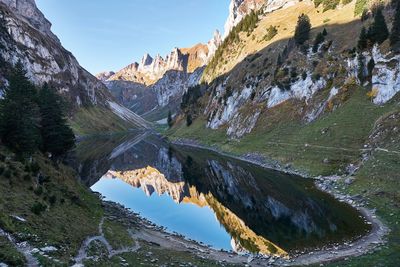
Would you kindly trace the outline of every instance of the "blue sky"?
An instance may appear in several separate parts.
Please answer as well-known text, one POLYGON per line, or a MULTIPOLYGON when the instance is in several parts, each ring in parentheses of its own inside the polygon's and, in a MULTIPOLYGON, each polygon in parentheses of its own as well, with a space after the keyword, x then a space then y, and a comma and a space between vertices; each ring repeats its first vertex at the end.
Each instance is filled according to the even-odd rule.
POLYGON ((163 57, 175 47, 189 47, 200 42, 207 42, 212 36, 215 29, 219 29, 222 33, 224 23, 228 15, 229 0, 91 0, 36 0, 38 7, 53 24, 52 30, 58 36, 65 48, 72 52, 83 67, 94 74, 106 70, 112 70, 116 71, 134 61, 140 61, 143 54, 147 52, 154 56, 159 52, 163 57))

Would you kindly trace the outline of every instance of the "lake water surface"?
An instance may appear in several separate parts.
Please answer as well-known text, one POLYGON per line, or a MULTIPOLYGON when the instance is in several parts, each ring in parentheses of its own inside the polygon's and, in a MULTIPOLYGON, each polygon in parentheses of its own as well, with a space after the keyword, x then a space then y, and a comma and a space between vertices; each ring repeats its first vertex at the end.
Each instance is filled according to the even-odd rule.
POLYGON ((79 144, 77 151, 80 162, 79 169, 84 182, 95 191, 100 193, 107 199, 121 204, 144 217, 172 232, 178 233, 216 248, 243 252, 247 251, 278 255, 311 249, 356 238, 370 229, 358 212, 346 204, 337 201, 329 195, 318 190, 311 180, 270 170, 204 150, 172 145, 151 134, 140 133, 130 137, 106 138, 87 140, 79 144))

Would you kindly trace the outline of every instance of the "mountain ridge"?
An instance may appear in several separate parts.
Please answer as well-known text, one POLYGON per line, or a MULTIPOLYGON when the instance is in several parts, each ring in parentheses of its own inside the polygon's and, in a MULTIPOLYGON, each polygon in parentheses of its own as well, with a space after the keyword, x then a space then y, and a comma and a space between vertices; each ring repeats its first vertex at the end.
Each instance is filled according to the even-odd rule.
MULTIPOLYGON (((38 87, 49 82, 68 103, 70 108, 69 113, 73 125, 78 125, 74 121, 78 113, 85 113, 85 108, 94 107, 91 119, 98 119, 101 113, 107 113, 110 121, 104 129, 111 131, 115 130, 113 125, 119 125, 117 130, 126 130, 132 127, 144 127, 143 121, 138 121, 132 124, 138 118, 134 116, 128 120, 125 116, 121 116, 120 110, 125 109, 127 115, 132 113, 120 105, 117 111, 114 106, 109 104, 115 102, 114 98, 102 82, 97 79, 81 66, 73 55, 62 46, 60 41, 51 31, 51 24, 37 7, 34 0, 23 1, 11 0, 0 0, 0 17, 2 24, 0 31, 0 53, 3 63, 0 73, 0 91, 4 90, 8 85, 7 77, 10 70, 18 61, 22 63, 29 79, 38 87)), ((81 128, 87 127, 87 123, 82 123, 81 128)), ((93 129, 84 132, 90 133, 93 129)))

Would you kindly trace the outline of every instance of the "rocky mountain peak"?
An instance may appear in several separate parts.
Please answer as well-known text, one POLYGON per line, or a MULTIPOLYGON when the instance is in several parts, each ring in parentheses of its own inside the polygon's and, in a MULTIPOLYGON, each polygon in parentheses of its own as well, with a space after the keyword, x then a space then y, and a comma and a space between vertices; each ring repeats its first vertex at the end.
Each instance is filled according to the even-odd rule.
POLYGON ((166 60, 166 68, 169 70, 176 70, 185 71, 186 69, 185 57, 184 57, 182 53, 179 49, 175 47, 167 57, 166 60))
POLYGON ((153 63, 153 59, 147 52, 142 58, 140 65, 139 63, 139 68, 140 70, 144 70, 144 69, 149 66, 153 63))

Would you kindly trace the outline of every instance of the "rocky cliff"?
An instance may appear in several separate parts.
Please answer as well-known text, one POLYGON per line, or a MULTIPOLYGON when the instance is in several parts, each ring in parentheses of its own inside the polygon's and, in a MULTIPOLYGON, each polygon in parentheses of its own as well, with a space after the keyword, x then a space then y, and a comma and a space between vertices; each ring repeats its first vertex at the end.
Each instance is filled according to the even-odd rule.
POLYGON ((110 90, 113 95, 124 105, 140 115, 146 115, 152 120, 158 121, 167 117, 168 111, 174 112, 178 111, 182 96, 190 87, 198 84, 202 75, 205 66, 218 48, 222 41, 220 34, 217 30, 212 39, 206 44, 198 44, 190 48, 174 48, 166 57, 156 56, 154 58, 148 54, 144 55, 140 63, 134 62, 116 73, 107 77, 108 72, 97 75, 110 90))
POLYGON ((27 1, 0 0, 1 16, 5 24, 5 31, 2 32, 0 41, 2 44, 1 55, 5 61, 14 65, 17 61, 21 61, 25 68, 30 79, 37 85, 41 85, 45 82, 51 82, 77 107, 87 104, 105 104, 105 101, 112 98, 103 85, 79 65, 79 64, 72 54, 64 49, 56 36, 50 30, 51 24, 37 8, 33 0, 27 1))
MULTIPOLYGON (((52 84, 65 98, 71 105, 73 113, 77 112, 81 108, 89 106, 96 106, 101 109, 105 109, 105 112, 114 112, 119 118, 121 114, 110 107, 110 103, 114 103, 114 99, 105 86, 101 82, 80 66, 78 62, 70 52, 63 48, 60 41, 51 31, 51 24, 44 16, 36 6, 34 0, 21 1, 15 0, 0 0, 0 18, 2 23, 0 31, 0 55, 5 64, 0 72, 0 85, 4 88, 7 84, 7 64, 14 65, 19 61, 23 64, 29 78, 32 82, 39 86, 46 82, 52 84)), ((128 125, 137 118, 133 119, 128 121, 128 125)), ((117 109, 124 109, 122 106, 117 109)))
POLYGON ((226 37, 232 29, 235 26, 248 14, 253 10, 257 10, 264 6, 268 0, 231 0, 229 8, 229 15, 227 20, 225 24, 225 28, 224 37, 226 37))

